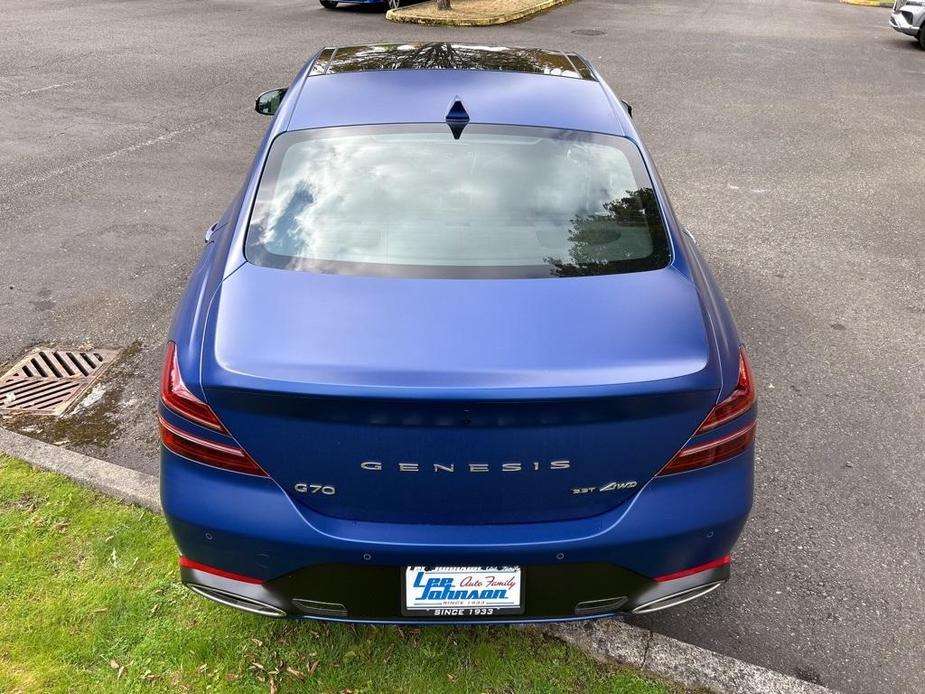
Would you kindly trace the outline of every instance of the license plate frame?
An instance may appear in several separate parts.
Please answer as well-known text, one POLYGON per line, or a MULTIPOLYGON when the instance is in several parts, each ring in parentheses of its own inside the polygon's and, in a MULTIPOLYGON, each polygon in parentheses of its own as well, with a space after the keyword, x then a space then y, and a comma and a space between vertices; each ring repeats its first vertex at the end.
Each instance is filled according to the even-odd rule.
POLYGON ((525 611, 524 572, 521 566, 446 567, 442 566, 404 566, 401 575, 401 615, 426 618, 485 618, 520 615, 525 611), (451 597, 429 599, 424 597, 426 588, 432 596, 437 592, 451 597), (463 591, 471 596, 475 591, 480 597, 460 598, 454 597, 463 591), (497 591, 505 591, 504 597, 497 597, 497 591), (431 579, 438 579, 438 583, 427 583, 431 579), (487 597, 485 591, 491 591, 493 595, 487 597), (453 579, 449 585, 446 579, 453 579))

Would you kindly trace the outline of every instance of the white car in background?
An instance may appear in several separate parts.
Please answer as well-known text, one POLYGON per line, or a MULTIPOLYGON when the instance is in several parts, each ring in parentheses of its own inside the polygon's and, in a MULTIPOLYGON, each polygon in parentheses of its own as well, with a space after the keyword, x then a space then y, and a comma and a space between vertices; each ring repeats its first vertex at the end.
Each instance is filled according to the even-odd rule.
POLYGON ((896 0, 890 20, 890 24, 895 30, 911 36, 917 39, 920 46, 925 49, 925 6, 925 0, 896 0))

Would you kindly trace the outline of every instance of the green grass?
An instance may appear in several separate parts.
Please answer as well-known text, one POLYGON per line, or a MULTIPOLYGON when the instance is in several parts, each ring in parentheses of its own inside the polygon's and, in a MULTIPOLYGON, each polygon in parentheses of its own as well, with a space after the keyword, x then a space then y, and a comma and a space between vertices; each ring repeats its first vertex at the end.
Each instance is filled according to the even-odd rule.
POLYGON ((57 475, 37 470, 0 454, 0 692, 116 691, 263 692, 311 691, 334 692, 605 692, 650 693, 671 691, 664 685, 632 671, 606 668, 557 640, 509 627, 452 628, 360 627, 261 618, 214 605, 179 585, 174 546, 161 516, 102 497, 57 475))

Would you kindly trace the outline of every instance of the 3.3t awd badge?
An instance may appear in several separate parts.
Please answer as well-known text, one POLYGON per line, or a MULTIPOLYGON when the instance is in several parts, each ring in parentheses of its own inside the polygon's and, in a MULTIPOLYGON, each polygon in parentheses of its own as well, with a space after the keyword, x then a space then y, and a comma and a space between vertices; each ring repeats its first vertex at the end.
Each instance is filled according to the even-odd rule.
POLYGON ((576 495, 587 494, 595 492, 605 492, 623 490, 634 489, 638 483, 634 480, 620 482, 612 481, 598 487, 597 486, 577 487, 571 489, 571 494, 576 495))

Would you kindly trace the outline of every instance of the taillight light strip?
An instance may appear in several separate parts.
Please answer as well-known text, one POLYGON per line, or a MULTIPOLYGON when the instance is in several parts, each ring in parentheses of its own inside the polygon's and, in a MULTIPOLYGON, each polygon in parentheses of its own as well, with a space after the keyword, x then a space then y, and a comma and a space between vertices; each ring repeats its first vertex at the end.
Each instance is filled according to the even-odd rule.
POLYGON ((748 357, 744 346, 740 346, 739 353, 740 357, 738 378, 736 386, 731 394, 721 402, 715 405, 707 417, 701 424, 695 435, 707 432, 717 428, 737 418, 753 407, 757 399, 756 386, 748 357))
MULTIPOLYGON (((743 452, 755 441, 756 421, 754 420, 737 431, 712 441, 683 447, 659 472, 657 476, 664 476, 688 471, 709 466, 731 458, 743 452)), ((757 397, 754 377, 744 346, 740 346, 738 381, 732 393, 722 401, 716 404, 694 433, 694 437, 698 437, 738 418, 753 410, 757 397)))
POLYGON ((746 426, 724 437, 702 444, 682 448, 657 475, 664 476, 709 466, 729 459, 743 452, 754 442, 756 431, 757 422, 753 421, 746 426))
POLYGON ((244 449, 239 446, 226 445, 201 438, 183 430, 168 422, 163 416, 159 416, 161 442, 169 450, 192 461, 231 471, 259 476, 267 476, 266 472, 256 463, 244 449))
POLYGON ((186 387, 180 372, 176 346, 174 342, 167 342, 161 380, 161 396, 164 406, 176 414, 197 424, 224 434, 228 432, 209 405, 199 399, 186 387))

